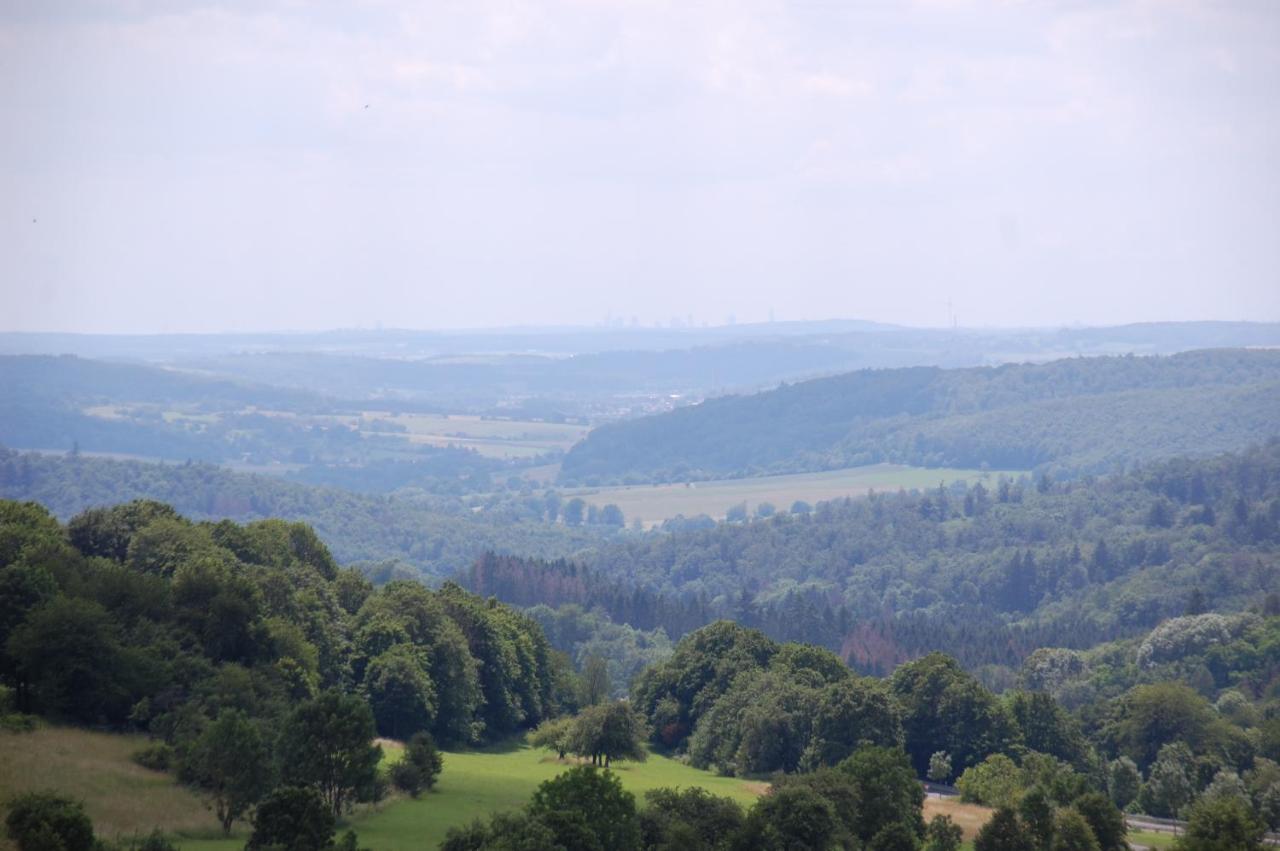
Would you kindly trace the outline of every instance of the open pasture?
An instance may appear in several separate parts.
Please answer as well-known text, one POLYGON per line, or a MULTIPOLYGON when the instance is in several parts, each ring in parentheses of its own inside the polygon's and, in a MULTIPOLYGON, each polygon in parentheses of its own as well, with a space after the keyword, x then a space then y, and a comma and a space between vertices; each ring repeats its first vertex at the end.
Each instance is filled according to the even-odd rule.
POLYGON ((722 520, 731 506, 745 502, 751 515, 761 503, 771 503, 779 511, 787 511, 796 500, 812 503, 846 497, 864 496, 870 492, 935 487, 941 482, 950 483, 963 479, 972 482, 991 478, 994 474, 982 471, 945 468, 923 468, 889 464, 875 465, 821 472, 671 484, 599 487, 564 490, 567 499, 576 496, 591 504, 602 506, 611 503, 618 505, 629 522, 638 517, 648 527, 679 515, 690 517, 702 514, 722 520))
MULTIPOLYGON (((0 802, 29 789, 54 789, 85 801, 99 835, 106 838, 147 834, 156 826, 179 837, 180 848, 196 851, 240 851, 248 836, 248 825, 238 824, 231 837, 225 839, 201 796, 176 783, 172 775, 145 769, 131 762, 130 755, 148 744, 145 736, 100 733, 70 728, 45 727, 30 733, 0 733, 0 802)), ((375 806, 360 807, 343 827, 357 830, 361 846, 380 851, 418 851, 437 847, 449 828, 499 811, 516 809, 526 803, 538 785, 569 768, 575 763, 515 741, 479 751, 444 752, 444 768, 435 789, 416 800, 397 795, 375 806)), ((651 755, 645 763, 617 762, 612 769, 642 804, 644 791, 655 788, 700 786, 715 794, 731 797, 747 808, 767 785, 714 775, 660 755, 651 755)), ((394 742, 382 741, 387 764, 399 758, 401 748, 394 742)), ((9 850, 1 836, 0 849, 9 850)))
POLYGON ((566 450, 583 437, 589 429, 583 425, 487 418, 471 415, 449 414, 384 414, 365 411, 361 424, 362 433, 379 435, 378 426, 379 421, 394 423, 405 428, 406 432, 384 432, 389 435, 400 434, 412 442, 436 446, 472 449, 484 456, 499 458, 527 458, 555 451, 566 450))

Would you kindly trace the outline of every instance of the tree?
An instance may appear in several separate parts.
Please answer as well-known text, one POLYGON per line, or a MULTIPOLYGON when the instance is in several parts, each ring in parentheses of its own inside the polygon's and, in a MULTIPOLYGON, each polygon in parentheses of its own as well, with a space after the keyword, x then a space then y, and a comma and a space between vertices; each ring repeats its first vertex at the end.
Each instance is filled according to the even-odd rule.
POLYGON ((799 785, 787 785, 772 791, 760 799, 749 812, 744 826, 733 845, 734 851, 825 851, 836 846, 843 834, 843 827, 831 802, 812 789, 799 785))
POLYGON ((179 772, 180 777, 208 792, 212 797, 214 810, 225 834, 229 834, 233 822, 242 817, 271 788, 271 769, 267 750, 256 725, 240 710, 230 709, 222 712, 203 732, 183 757, 179 772))
POLYGON ((282 849, 286 851, 327 851, 331 846, 336 824, 334 811, 312 787, 285 786, 277 789, 265 797, 257 807, 254 817, 252 834, 246 846, 249 851, 282 849))
POLYGON ((952 768, 950 756, 944 751, 937 751, 930 757, 927 775, 928 779, 937 783, 945 783, 951 776, 952 772, 952 768))
POLYGON ((603 506, 600 512, 599 522, 603 525, 621 528, 625 525, 625 516, 621 509, 616 504, 610 503, 603 506))
POLYGON ((51 715, 68 717, 85 723, 118 722, 125 719, 134 701, 132 684, 145 672, 145 660, 131 656, 124 648, 120 627, 102 606, 92 601, 60 596, 31 613, 12 633, 7 644, 7 652, 14 662, 21 682, 27 683, 40 711, 51 715))
POLYGON ((731 799, 716 796, 699 787, 691 787, 683 790, 663 788, 648 791, 645 795, 647 804, 639 813, 643 848, 655 851, 712 851, 740 830, 745 820, 741 807, 731 799))
POLYGON ((437 703, 435 687, 424 667, 421 651, 408 643, 391 647, 370 662, 365 672, 364 687, 379 733, 393 738, 402 739, 418 731, 430 729, 434 725, 437 703))
POLYGON ((1020 822, 1015 810, 1006 807, 998 809, 976 835, 974 842, 974 851, 1036 851, 1035 844, 1020 822))
POLYGON ((9 809, 5 822, 8 836, 21 851, 92 851, 96 846, 92 823, 79 802, 52 792, 37 791, 20 794, 7 803, 9 809))
POLYGON ((1175 846, 1180 851, 1260 851, 1264 846, 1265 826, 1244 801, 1232 796, 1205 795, 1191 807, 1186 831, 1175 846))
POLYGON ((944 815, 939 815, 932 818, 926 827, 924 851, 959 851, 963 838, 963 829, 948 816, 944 815))
POLYGON ((628 701, 615 701, 611 703, 587 707, 577 718, 570 740, 571 750, 582 756, 590 756, 594 765, 609 766, 614 759, 644 761, 647 755, 644 744, 648 732, 643 721, 628 701))
POLYGON ((585 662, 582 677, 582 691, 581 702, 583 706, 592 706, 603 702, 609 698, 611 691, 611 687, 606 660, 600 656, 592 654, 585 662))
POLYGON ((545 721, 528 734, 527 740, 531 746, 551 750, 557 753, 558 758, 563 760, 573 745, 573 734, 577 720, 570 716, 562 717, 545 721))
POLYGON ((376 732, 373 716, 367 704, 358 697, 331 690, 299 706, 285 721, 279 747, 282 776, 284 783, 315 788, 335 818, 357 797, 371 797, 377 780, 377 766, 382 753, 380 748, 371 744, 376 732))
POLYGON ((1087 820, 1077 811, 1070 807, 1059 811, 1053 825, 1053 836, 1049 851, 1100 851, 1100 846, 1087 820))
POLYGON ((924 832, 922 809, 924 793, 905 752, 898 748, 863 746, 838 766, 838 770, 851 778, 857 791, 857 820, 853 830, 862 842, 870 841, 888 825, 897 822, 903 823, 914 837, 922 836, 924 832))
POLYGON ((1165 745, 1152 765, 1147 781, 1141 788, 1139 799, 1145 812, 1160 817, 1176 817, 1182 808, 1191 800, 1195 793, 1193 782, 1194 768, 1194 758, 1185 744, 1178 742, 1165 745))
MULTIPOLYGON (((640 848, 640 831, 634 796, 623 789, 617 776, 606 770, 600 770, 592 766, 580 766, 542 783, 535 792, 527 809, 531 816, 542 819, 556 832, 562 834, 571 829, 569 825, 555 817, 565 814, 576 814, 602 849, 629 851, 640 848)), ((569 848, 576 846, 568 842, 562 842, 569 848)))
POLYGON ((443 758, 430 735, 425 732, 418 732, 411 737, 406 745, 402 759, 392 767, 392 781, 398 788, 416 798, 423 789, 430 790, 434 785, 443 767, 443 758))
POLYGON ((1208 744, 1217 728, 1215 713, 1205 698, 1183 683, 1163 682, 1136 686, 1121 699, 1112 732, 1120 749, 1141 767, 1150 766, 1164 745, 1182 741, 1196 753, 1208 744))
POLYGON ((1122 756, 1108 764, 1108 791, 1114 804, 1122 810, 1138 797, 1141 787, 1141 775, 1135 763, 1128 757, 1122 756))
POLYGON ((1040 851, 1047 851, 1055 834, 1055 818, 1053 802, 1044 787, 1036 786, 1025 793, 1018 803, 1018 813, 1023 824, 1040 851))
POLYGON ((980 764, 965 770, 956 782, 964 801, 995 807, 1014 807, 1021 792, 1024 780, 1020 768, 1005 754, 993 754, 980 764))
POLYGON ((1094 791, 1080 796, 1072 803, 1072 807, 1087 821, 1096 839, 1101 851, 1127 851, 1128 847, 1126 840, 1127 827, 1123 815, 1112 803, 1104 793, 1094 791))
POLYGON ((586 504, 581 498, 575 497, 565 504, 563 510, 563 518, 565 525, 572 526, 579 526, 583 524, 586 508, 586 504))

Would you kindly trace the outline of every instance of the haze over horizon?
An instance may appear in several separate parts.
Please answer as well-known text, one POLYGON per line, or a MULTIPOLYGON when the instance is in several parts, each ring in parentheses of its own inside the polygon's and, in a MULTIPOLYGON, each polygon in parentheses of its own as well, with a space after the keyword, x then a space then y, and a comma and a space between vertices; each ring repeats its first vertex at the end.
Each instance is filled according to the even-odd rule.
POLYGON ((1051 327, 1170 320, 1280 320, 1280 113, 1280 5, 1237 2, 1000 4, 929 0, 878 8, 809 2, 658 4, 603 2, 416 4, 392 1, 349 8, 230 0, 169 3, 105 1, 0 8, 0 178, 0 330, 141 333, 392 327, 449 329, 600 324, 607 316, 652 325, 853 317, 912 326, 1051 327))

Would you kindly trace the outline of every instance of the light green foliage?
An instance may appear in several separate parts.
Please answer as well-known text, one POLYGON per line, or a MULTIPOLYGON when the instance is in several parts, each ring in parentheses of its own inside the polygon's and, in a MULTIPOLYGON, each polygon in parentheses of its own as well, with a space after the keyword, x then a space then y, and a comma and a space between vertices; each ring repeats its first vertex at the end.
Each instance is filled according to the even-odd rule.
POLYGON ((590 757, 593 765, 609 766, 615 760, 643 761, 648 757, 644 744, 648 736, 644 721, 627 701, 614 701, 606 704, 598 704, 586 707, 575 720, 568 738, 569 749, 582 757, 590 757))
POLYGON ((1139 800, 1144 811, 1160 817, 1176 817, 1184 806, 1191 801, 1196 791, 1194 784, 1194 758, 1185 744, 1178 742, 1163 746, 1156 760, 1152 765, 1146 782, 1141 789, 1139 800))
POLYGON ((951 778, 952 768, 950 756, 944 751, 938 751, 930 756, 928 771, 926 775, 929 780, 939 783, 945 783, 951 778))
POLYGON ((1136 764, 1128 757, 1122 756, 1108 764, 1107 788, 1113 803, 1122 810, 1139 797, 1142 781, 1141 774, 1138 770, 1136 764))
POLYGON ((1009 808, 1015 806, 1023 790, 1023 774, 1014 761, 1004 754, 992 754, 981 763, 965 770, 956 782, 963 801, 999 808, 1009 808))
POLYGON ((559 759, 564 759, 566 755, 573 747, 573 736, 577 722, 576 718, 569 716, 564 716, 559 718, 551 719, 545 721, 527 735, 527 741, 532 747, 550 750, 556 753, 559 759))
POLYGON ((1180 851, 1258 851, 1264 847, 1262 839, 1266 828, 1243 800, 1233 796, 1204 796, 1189 809, 1187 830, 1175 847, 1180 851))

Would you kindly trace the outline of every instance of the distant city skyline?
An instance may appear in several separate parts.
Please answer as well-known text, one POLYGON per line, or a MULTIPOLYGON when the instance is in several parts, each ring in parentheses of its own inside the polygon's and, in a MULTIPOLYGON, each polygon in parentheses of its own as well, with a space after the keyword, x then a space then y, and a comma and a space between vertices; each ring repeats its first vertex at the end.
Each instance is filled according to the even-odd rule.
POLYGON ((650 327, 691 320, 698 325, 844 317, 923 327, 1045 327, 1157 321, 1280 319, 1280 3, 1122 0, 1013 4, 928 0, 881 5, 751 1, 680 4, 572 1, 338 5, 240 0, 5 3, 0 17, 0 330, 108 333, 238 332, 388 327, 448 329, 597 324, 609 315, 650 327))

